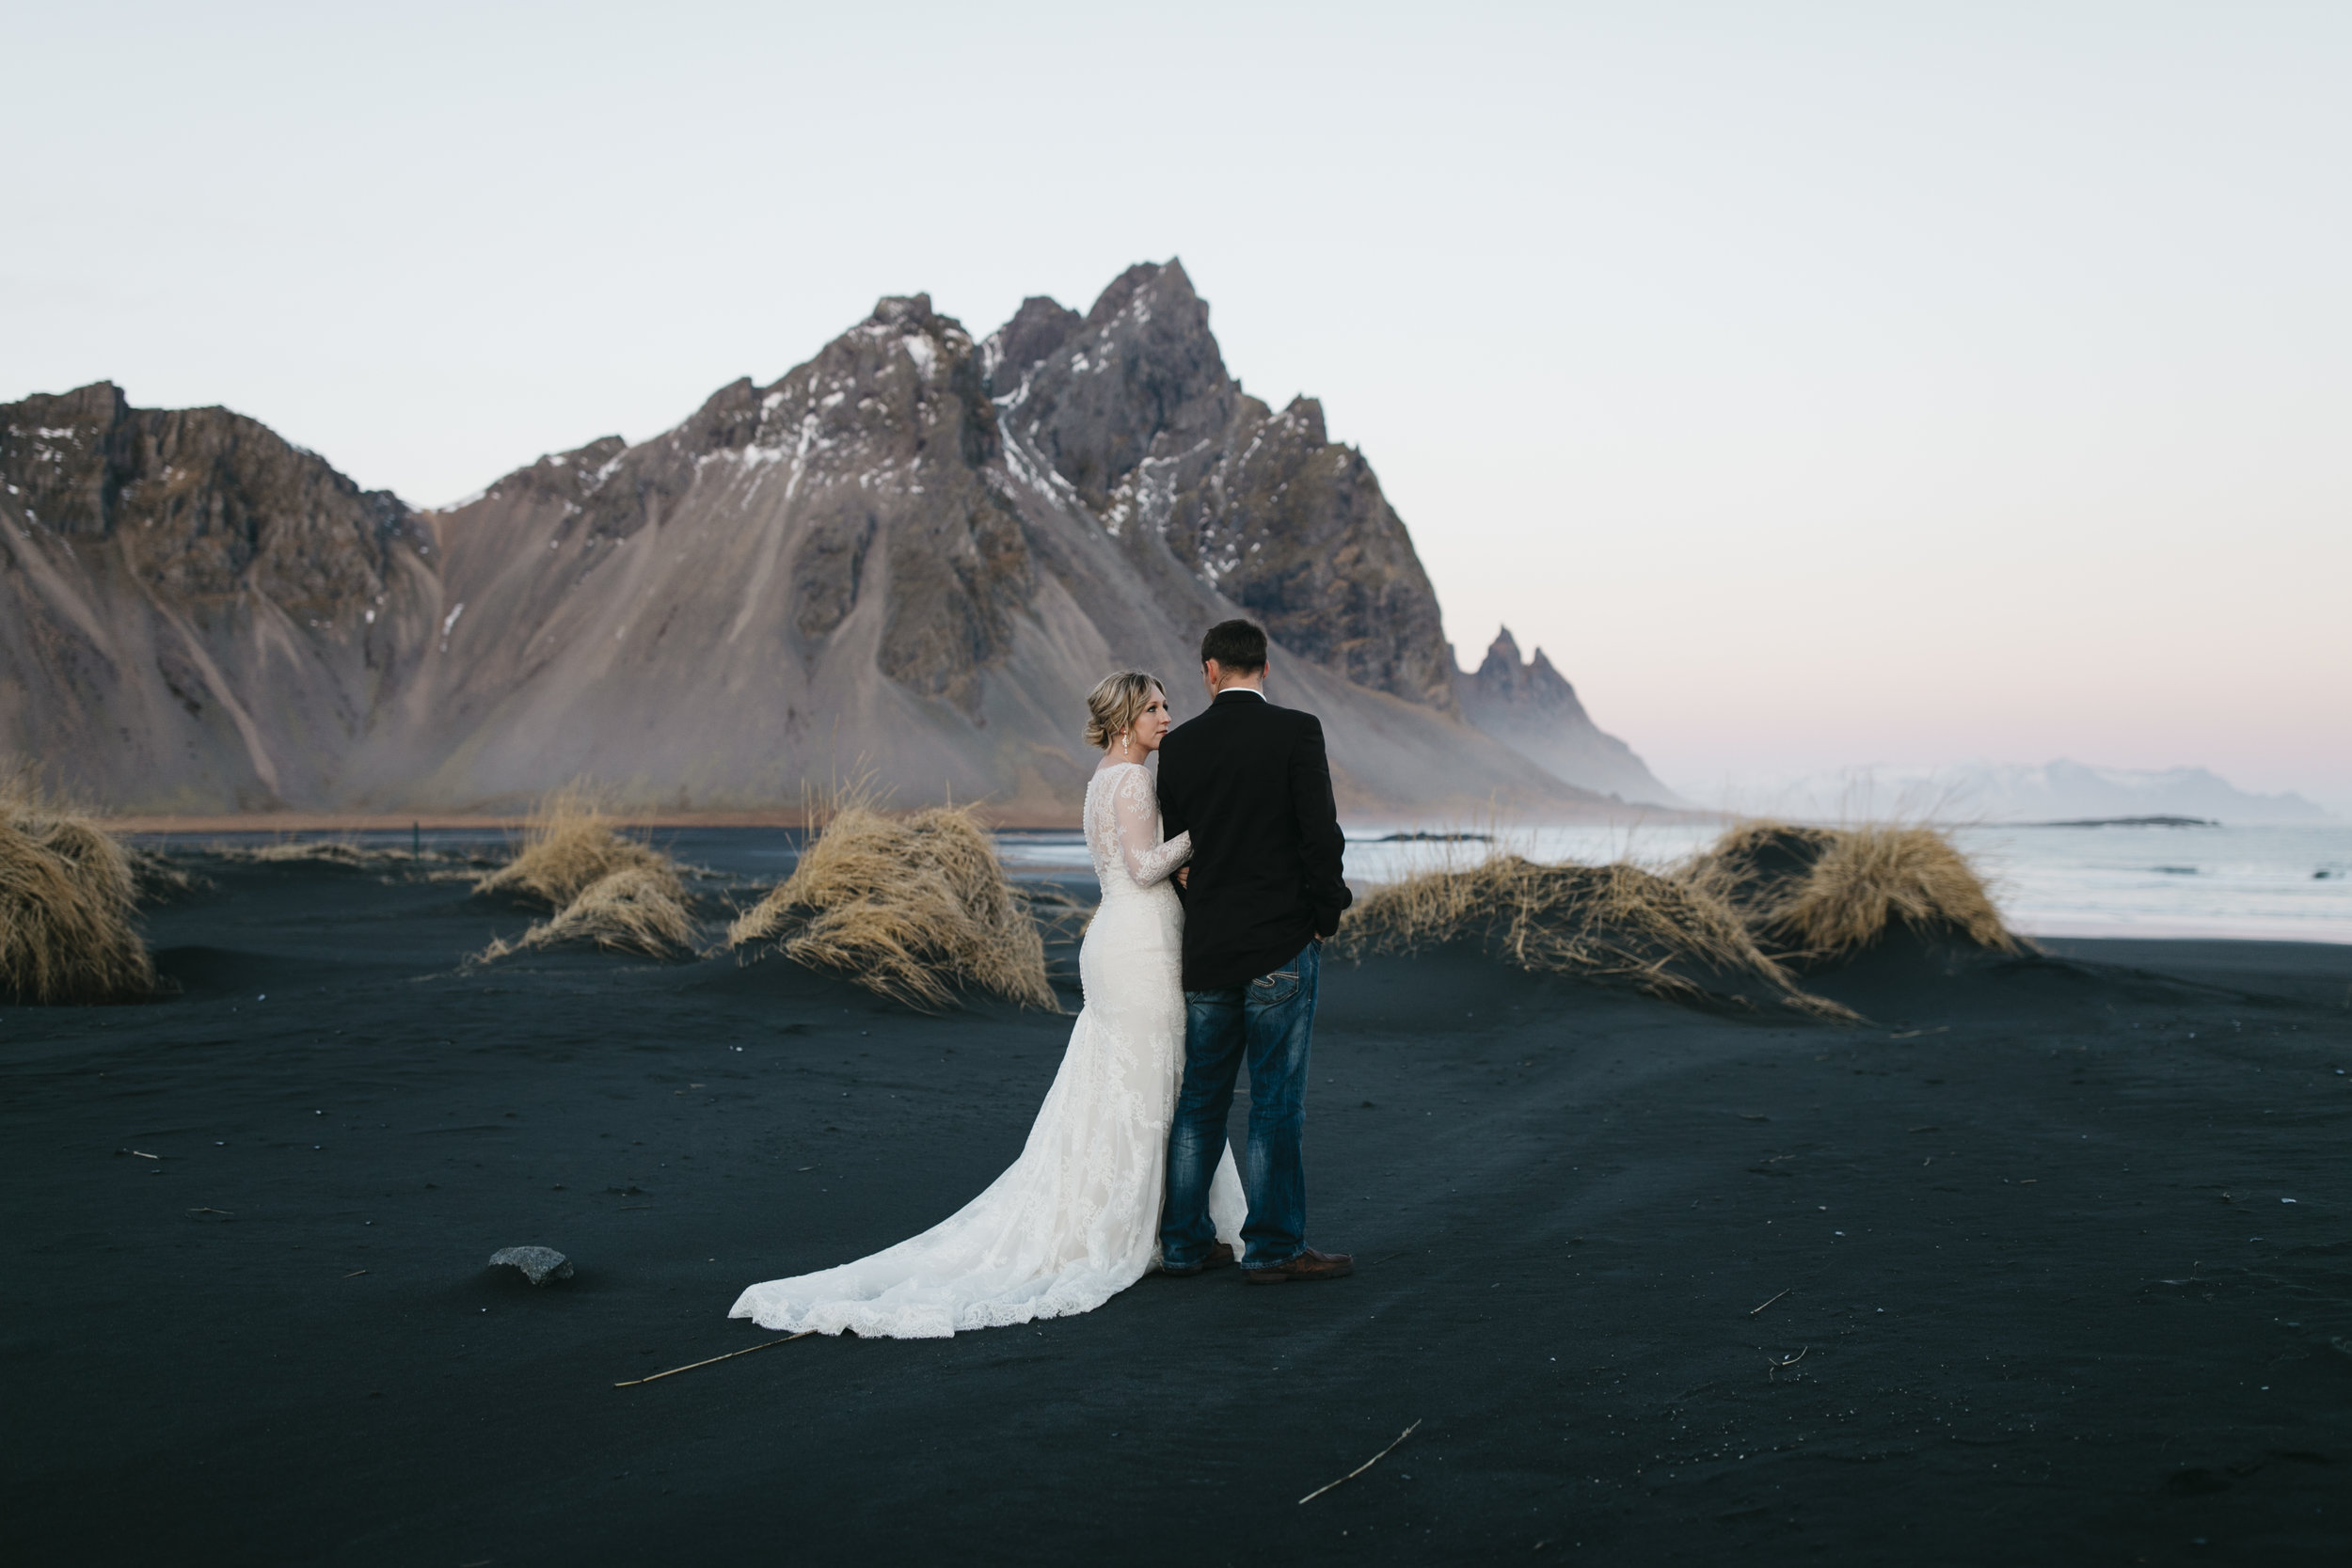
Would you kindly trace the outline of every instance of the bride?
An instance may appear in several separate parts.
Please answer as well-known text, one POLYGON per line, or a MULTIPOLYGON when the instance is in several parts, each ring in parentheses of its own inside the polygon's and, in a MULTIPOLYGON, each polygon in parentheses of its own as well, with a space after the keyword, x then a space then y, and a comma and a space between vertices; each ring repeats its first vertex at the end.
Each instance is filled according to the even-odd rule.
MULTIPOLYGON (((1104 678, 1089 696, 1088 743, 1105 752, 1085 794, 1084 831, 1103 897, 1079 951, 1084 1001, 1064 1058, 1017 1161, 969 1204, 930 1230, 869 1257, 821 1272, 750 1286, 729 1312, 771 1329, 914 1338, 1091 1311, 1157 1265, 1167 1142, 1184 1058, 1185 1005, 1180 983, 1183 910, 1168 880, 1191 852, 1188 833, 1163 844, 1155 782, 1145 763, 1170 725, 1164 689, 1152 676, 1125 671, 1104 678)), ((1232 1262, 1247 1208, 1229 1144, 1212 1180, 1210 1209, 1219 1241, 1204 1267, 1232 1262)))

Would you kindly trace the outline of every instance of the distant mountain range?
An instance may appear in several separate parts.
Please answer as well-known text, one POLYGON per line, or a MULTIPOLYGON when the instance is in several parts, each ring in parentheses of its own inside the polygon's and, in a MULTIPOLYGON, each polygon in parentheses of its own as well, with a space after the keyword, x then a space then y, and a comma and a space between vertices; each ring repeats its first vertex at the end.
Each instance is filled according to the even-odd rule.
POLYGON ((1973 762, 1938 769, 1856 768, 1754 788, 1723 804, 1743 812, 1824 820, 1897 816, 1951 821, 2032 822, 2151 816, 2193 817, 2233 824, 2288 824, 2331 820, 2321 807, 2296 794, 2251 794, 2201 767, 2145 770, 2095 768, 2062 759, 2037 766, 1973 762))
POLYGON ((1273 634, 1275 695, 1324 716, 1343 811, 1391 816, 1498 808, 1540 820, 1673 799, 1622 743, 1599 732, 1540 652, 1525 666, 1506 631, 1473 675, 1457 671, 1428 576, 1362 453, 1328 441, 1316 401, 1271 409, 1229 374, 1191 280, 1178 262, 1131 267, 1083 314, 1040 297, 979 341, 920 295, 892 299, 777 382, 729 384, 676 428, 634 447, 612 436, 525 466, 459 505, 432 513, 358 487, 318 456, 225 409, 138 410, 110 383, 0 406, 0 743, 118 810, 508 809, 572 777, 594 776, 637 805, 693 813, 792 806, 809 785, 870 769, 904 802, 986 798, 1013 820, 1071 819, 1094 758, 1080 744, 1084 692, 1114 667, 1162 673, 1180 716, 1198 709, 1197 639, 1216 620, 1247 613, 1273 634))

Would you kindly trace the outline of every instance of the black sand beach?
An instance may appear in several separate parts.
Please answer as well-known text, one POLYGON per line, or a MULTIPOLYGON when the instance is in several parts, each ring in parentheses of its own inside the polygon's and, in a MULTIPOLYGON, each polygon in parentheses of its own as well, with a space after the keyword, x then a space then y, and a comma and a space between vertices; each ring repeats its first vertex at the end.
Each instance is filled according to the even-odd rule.
POLYGON ((525 923, 453 887, 298 865, 223 868, 215 893, 151 914, 148 935, 184 996, 147 1007, 0 1008, 0 1357, 8 1388, 0 1552, 9 1563, 291 1562, 440 1564, 977 1561, 2342 1562, 2352 1559, 2352 947, 2066 942, 2045 958, 1954 964, 1888 952, 1812 984, 1869 1016, 1867 1027, 1713 1015, 1446 955, 1327 972, 1309 1135, 1314 1242, 1359 1256, 1352 1281, 1246 1290, 1232 1273, 1144 1282, 1094 1315, 924 1343, 805 1339, 634 1388, 613 1384, 773 1338, 723 1314, 745 1283, 840 1261, 923 1228, 974 1195, 1015 1153, 1067 1035, 1067 1019, 993 1005, 926 1018, 789 966, 533 955, 468 974, 456 958, 525 923), (562 1248, 578 1277, 536 1291, 483 1260, 517 1243, 562 1248), (1365 1474, 1301 1506, 1417 1421, 1413 1434, 1365 1474))

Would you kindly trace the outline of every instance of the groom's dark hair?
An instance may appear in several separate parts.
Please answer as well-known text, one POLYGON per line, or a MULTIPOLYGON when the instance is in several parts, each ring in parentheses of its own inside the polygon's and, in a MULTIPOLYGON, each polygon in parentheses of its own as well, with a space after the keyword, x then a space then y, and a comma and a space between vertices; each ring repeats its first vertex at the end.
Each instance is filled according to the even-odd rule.
POLYGON ((1214 660, 1227 670, 1244 673, 1263 669, 1266 665, 1268 640, 1263 629, 1248 620, 1236 619, 1216 624, 1205 634, 1200 646, 1200 657, 1203 663, 1214 660))

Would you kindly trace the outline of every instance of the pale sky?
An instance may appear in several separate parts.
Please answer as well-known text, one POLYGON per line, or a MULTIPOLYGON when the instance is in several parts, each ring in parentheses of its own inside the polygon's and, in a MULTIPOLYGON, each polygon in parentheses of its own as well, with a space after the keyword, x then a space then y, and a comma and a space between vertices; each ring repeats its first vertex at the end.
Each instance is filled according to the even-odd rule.
POLYGON ((1234 372, 1268 402, 1319 395, 1335 436, 1363 449, 1413 534, 1469 661, 1504 622, 1575 680, 1596 716, 1683 789, 1850 765, 2073 759, 2114 767, 2210 766, 2245 788, 2298 790, 2352 815, 2352 6, 2323 4, 1244 6, 321 5, 314 3, 0 9, 0 401, 111 377, 141 405, 229 404, 419 505, 449 500, 536 456, 609 433, 652 436, 739 373, 772 380, 893 293, 923 292, 982 334, 1035 292, 1081 309, 1125 264, 1182 255, 1234 372))

